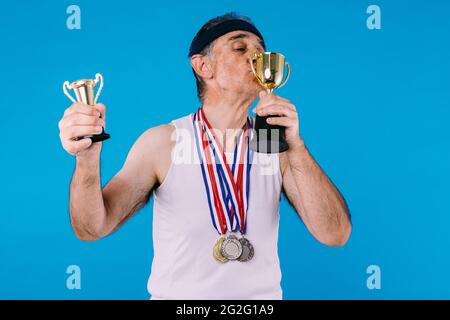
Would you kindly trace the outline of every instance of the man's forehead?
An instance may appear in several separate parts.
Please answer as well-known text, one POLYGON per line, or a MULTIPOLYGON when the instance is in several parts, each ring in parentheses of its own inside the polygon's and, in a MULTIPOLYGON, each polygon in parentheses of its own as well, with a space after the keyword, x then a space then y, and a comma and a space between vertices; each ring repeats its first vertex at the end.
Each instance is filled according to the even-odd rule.
POLYGON ((219 38, 221 42, 227 43, 231 43, 235 40, 242 39, 247 39, 257 41, 262 47, 263 45, 262 39, 261 39, 253 33, 245 31, 237 30, 238 31, 234 31, 227 33, 219 38))

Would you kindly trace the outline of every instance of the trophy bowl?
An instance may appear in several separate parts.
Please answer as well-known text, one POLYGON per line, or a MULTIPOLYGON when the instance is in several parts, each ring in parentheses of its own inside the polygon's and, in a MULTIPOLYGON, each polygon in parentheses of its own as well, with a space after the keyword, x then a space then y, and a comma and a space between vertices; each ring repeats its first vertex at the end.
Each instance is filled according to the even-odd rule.
MULTIPOLYGON (((290 71, 290 66, 285 60, 285 56, 279 53, 273 52, 256 52, 250 62, 253 73, 261 87, 265 89, 270 94, 275 89, 284 86, 289 79, 290 71), (285 66, 287 71, 285 73, 285 66)), ((288 150, 288 145, 285 139, 285 127, 277 125, 269 125, 266 120, 269 117, 277 117, 273 115, 261 117, 256 114, 254 131, 255 135, 251 142, 250 147, 254 152, 269 153, 279 153, 288 150)))

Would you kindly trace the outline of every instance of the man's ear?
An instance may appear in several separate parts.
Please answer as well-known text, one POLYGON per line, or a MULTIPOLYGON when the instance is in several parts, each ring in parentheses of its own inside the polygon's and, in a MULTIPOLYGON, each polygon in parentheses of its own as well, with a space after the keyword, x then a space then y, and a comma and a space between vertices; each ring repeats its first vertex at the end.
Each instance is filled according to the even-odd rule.
POLYGON ((197 75, 201 76, 203 78, 210 79, 214 76, 213 75, 212 69, 209 57, 204 55, 196 54, 197 55, 193 55, 190 59, 191 65, 197 75))

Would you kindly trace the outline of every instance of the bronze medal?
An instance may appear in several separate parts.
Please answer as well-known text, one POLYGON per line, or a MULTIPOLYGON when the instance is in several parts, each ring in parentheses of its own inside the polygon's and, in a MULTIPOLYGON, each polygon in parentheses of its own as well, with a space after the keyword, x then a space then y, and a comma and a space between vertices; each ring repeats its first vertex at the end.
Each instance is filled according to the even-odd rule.
POLYGON ((254 254, 254 248, 253 246, 248 239, 247 239, 243 237, 238 241, 241 243, 242 247, 242 252, 241 256, 237 259, 241 262, 245 262, 249 261, 253 258, 254 254))

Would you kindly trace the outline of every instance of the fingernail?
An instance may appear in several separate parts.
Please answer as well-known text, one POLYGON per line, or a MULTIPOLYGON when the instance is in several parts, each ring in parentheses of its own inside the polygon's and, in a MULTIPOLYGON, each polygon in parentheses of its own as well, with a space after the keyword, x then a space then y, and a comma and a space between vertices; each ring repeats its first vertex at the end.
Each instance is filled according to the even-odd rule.
POLYGON ((97 132, 101 132, 102 131, 102 127, 101 126, 97 126, 96 129, 97 132))

